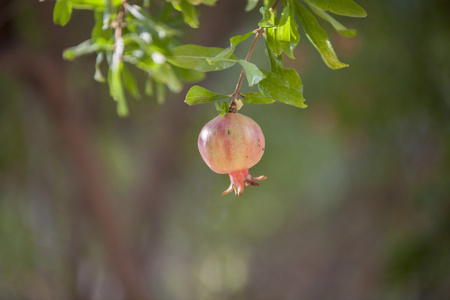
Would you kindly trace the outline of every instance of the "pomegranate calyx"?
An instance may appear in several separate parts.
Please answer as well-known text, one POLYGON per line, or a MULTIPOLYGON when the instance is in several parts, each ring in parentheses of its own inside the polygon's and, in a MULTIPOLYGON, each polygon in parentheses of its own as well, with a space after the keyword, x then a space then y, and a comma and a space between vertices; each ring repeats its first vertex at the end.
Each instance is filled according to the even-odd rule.
POLYGON ((230 172, 229 174, 231 183, 227 190, 225 190, 221 195, 225 195, 229 193, 234 190, 235 194, 235 195, 239 196, 243 193, 246 186, 250 185, 255 186, 259 186, 259 184, 255 181, 261 181, 267 178, 267 177, 263 175, 258 177, 252 177, 250 174, 248 169, 244 170, 242 170, 234 172, 230 172))

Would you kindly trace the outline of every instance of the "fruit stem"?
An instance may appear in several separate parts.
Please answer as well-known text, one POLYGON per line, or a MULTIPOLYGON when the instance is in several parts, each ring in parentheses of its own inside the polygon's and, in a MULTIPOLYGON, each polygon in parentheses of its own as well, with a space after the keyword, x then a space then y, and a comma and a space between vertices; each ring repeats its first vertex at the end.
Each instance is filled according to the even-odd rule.
MULTIPOLYGON (((229 113, 236 113, 238 110, 236 101, 237 99, 241 94, 240 92, 244 78, 245 74, 245 72, 244 68, 242 68, 236 87, 231 99, 231 101, 229 107, 229 113)), ((264 32, 266 30, 262 27, 260 27, 254 31, 256 34, 255 38, 249 51, 246 58, 246 61, 249 62, 252 55, 255 49, 257 43, 260 37, 264 32)), ((275 9, 280 0, 276 0, 273 4, 269 9, 272 11, 275 9)))
MULTIPOLYGON (((245 73, 244 67, 241 71, 236 87, 231 99, 229 111, 231 113, 237 112, 237 106, 236 101, 240 94, 240 89, 241 89, 245 73)), ((246 61, 250 61, 250 59, 253 53, 257 43, 261 35, 264 31, 264 28, 260 27, 254 31, 256 34, 255 38, 246 58, 246 61)))

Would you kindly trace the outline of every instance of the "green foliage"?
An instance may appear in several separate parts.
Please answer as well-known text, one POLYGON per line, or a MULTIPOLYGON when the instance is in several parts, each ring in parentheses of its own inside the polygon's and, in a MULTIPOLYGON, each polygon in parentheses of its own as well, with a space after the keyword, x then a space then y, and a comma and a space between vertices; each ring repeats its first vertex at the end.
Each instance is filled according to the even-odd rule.
POLYGON ((230 47, 229 47, 225 49, 213 58, 211 59, 207 58, 208 63, 212 65, 218 62, 218 61, 226 59, 231 57, 234 52, 236 46, 240 43, 244 41, 253 34, 253 30, 252 32, 248 32, 245 36, 239 35, 235 36, 230 39, 230 47))
POLYGON ((58 0, 55 4, 53 15, 53 22, 62 26, 66 25, 66 23, 70 20, 72 11, 72 7, 70 2, 65 0, 58 0))
POLYGON ((258 0, 248 0, 247 6, 246 6, 245 10, 248 11, 252 10, 253 9, 257 6, 258 2, 258 0))
POLYGON ((183 45, 173 49, 173 56, 168 60, 174 65, 183 68, 195 70, 199 71, 204 72, 216 71, 226 69, 234 65, 238 61, 236 57, 232 55, 226 59, 225 57, 217 61, 214 60, 216 56, 223 52, 225 50, 221 48, 210 47, 206 47, 195 45, 183 45))
POLYGON ((186 96, 185 102, 189 105, 195 105, 214 101, 230 97, 232 95, 225 95, 217 94, 197 85, 194 85, 188 92, 186 96))
POLYGON ((340 23, 330 15, 324 11, 315 7, 314 5, 310 5, 311 10, 318 16, 328 22, 334 27, 337 32, 344 36, 349 37, 354 37, 356 34, 356 30, 352 29, 348 29, 340 23))
POLYGON ((366 17, 367 15, 366 11, 352 0, 303 0, 308 3, 315 6, 319 9, 325 11, 329 11, 336 14, 351 17, 366 17))
POLYGON ((267 78, 262 81, 259 85, 259 88, 263 95, 271 99, 273 99, 283 103, 295 106, 301 108, 305 108, 308 106, 304 104, 305 99, 303 97, 303 86, 300 77, 294 69, 283 69, 276 72, 267 72, 267 78))
POLYGON ((348 29, 325 11, 349 17, 366 17, 366 11, 352 0, 303 0, 307 5, 308 9, 299 0, 269 1, 248 0, 245 10, 250 11, 260 4, 261 20, 258 28, 243 35, 237 35, 230 38, 230 46, 226 48, 206 47, 190 44, 180 45, 177 39, 181 34, 180 29, 170 27, 171 21, 180 16, 186 24, 196 29, 199 25, 197 5, 213 6, 217 0, 167 0, 164 6, 155 9, 148 0, 139 5, 119 0, 57 0, 54 9, 54 23, 64 26, 70 19, 73 9, 86 9, 94 11, 95 22, 90 39, 64 51, 63 57, 68 60, 72 60, 82 55, 97 53, 94 79, 100 82, 106 82, 100 67, 105 61, 108 65, 108 83, 111 96, 117 103, 118 114, 124 116, 128 114, 125 92, 138 99, 141 94, 131 71, 125 65, 131 65, 144 72, 147 79, 145 86, 145 95, 156 95, 158 102, 162 103, 165 98, 166 90, 177 93, 181 91, 183 82, 195 82, 203 79, 205 72, 225 70, 237 64, 242 68, 249 87, 258 85, 259 93, 240 93, 242 75, 236 90, 230 96, 220 95, 198 86, 192 87, 186 96, 185 103, 192 105, 214 101, 232 96, 234 102, 241 94, 247 103, 272 103, 277 101, 305 109, 302 82, 297 72, 283 67, 281 57, 284 52, 289 58, 294 59, 294 51, 300 40, 299 23, 303 28, 306 36, 319 52, 327 66, 333 69, 337 69, 349 66, 339 61, 326 32, 320 25, 314 14, 331 25, 340 34, 347 37, 354 37, 357 31, 348 29), (249 62, 256 43, 260 36, 264 36, 271 68, 271 72, 259 70, 258 64, 249 62), (246 59, 236 57, 234 53, 237 46, 255 33, 256 38, 246 59), (153 15, 145 9, 151 6, 153 15), (174 11, 180 12, 174 16, 174 11))
POLYGON ((243 96, 245 100, 245 102, 253 104, 269 104, 275 102, 275 100, 269 97, 264 96, 262 93, 246 92, 248 93, 244 93, 243 96))
POLYGON ((337 56, 325 31, 321 28, 316 19, 304 6, 297 2, 297 10, 307 37, 320 53, 324 61, 330 68, 335 69, 343 68, 349 66, 343 63, 338 60, 337 56))
POLYGON ((227 114, 229 110, 229 104, 226 102, 222 102, 220 106, 219 106, 217 102, 215 102, 216 110, 220 112, 219 116, 223 116, 227 114))
POLYGON ((239 60, 239 62, 245 71, 245 73, 248 83, 249 86, 252 86, 258 83, 263 79, 267 77, 259 70, 259 69, 256 65, 249 62, 245 60, 239 60))
POLYGON ((300 39, 300 36, 297 29, 298 26, 295 19, 294 5, 292 5, 290 0, 285 7, 282 14, 278 28, 277 32, 278 36, 278 39, 282 49, 290 58, 294 59, 293 51, 297 45, 300 39))
POLYGON ((128 108, 125 97, 121 77, 121 73, 123 69, 123 62, 116 56, 114 56, 110 71, 108 78, 109 90, 111 96, 117 103, 117 112, 119 116, 126 116, 128 113, 128 108))

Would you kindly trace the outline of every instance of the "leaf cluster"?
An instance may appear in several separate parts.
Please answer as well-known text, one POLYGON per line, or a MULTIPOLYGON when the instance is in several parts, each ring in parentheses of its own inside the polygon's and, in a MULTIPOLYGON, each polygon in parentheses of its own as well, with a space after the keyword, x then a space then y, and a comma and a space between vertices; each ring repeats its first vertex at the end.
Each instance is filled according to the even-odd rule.
MULTIPOLYGON (((258 85, 259 92, 249 92, 241 94, 239 90, 235 91, 248 103, 268 104, 276 101, 302 108, 307 107, 303 95, 303 87, 302 82, 296 70, 284 68, 282 62, 282 53, 294 60, 294 50, 300 40, 300 34, 298 30, 298 23, 302 25, 305 35, 318 51, 328 67, 337 69, 349 66, 338 59, 326 32, 320 25, 316 16, 328 22, 340 34, 347 37, 353 37, 357 32, 353 29, 348 29, 325 11, 340 15, 351 17, 366 17, 366 12, 361 7, 351 0, 304 0, 303 2, 295 0, 284 0, 280 15, 277 11, 276 7, 279 1, 264 1, 264 5, 260 9, 262 18, 258 24, 264 32, 266 47, 271 67, 270 71, 266 70, 260 70, 256 65, 233 56, 234 49, 237 44, 232 41, 240 42, 249 37, 250 33, 243 36, 235 36, 230 39, 230 46, 215 55, 219 50, 215 48, 216 53, 207 53, 211 50, 204 48, 198 48, 194 55, 189 57, 181 57, 177 59, 177 66, 188 68, 194 63, 199 71, 207 71, 223 69, 238 62, 243 68, 249 86, 258 85), (192 62, 193 57, 203 58, 209 65, 192 62)), ((226 97, 209 91, 209 97, 204 97, 206 93, 202 87, 201 92, 203 96, 200 102, 197 94, 200 90, 198 86, 194 86, 187 94, 186 103, 193 105, 217 100, 226 97)), ((254 9, 258 5, 258 0, 248 0, 246 10, 254 9)), ((184 51, 189 51, 191 46, 182 46, 184 51)))
MULTIPOLYGON (((95 23, 90 39, 64 51, 63 55, 65 59, 72 60, 79 56, 93 53, 97 55, 94 78, 100 82, 108 82, 110 94, 117 103, 118 114, 123 116, 128 114, 125 92, 138 99, 141 95, 135 79, 128 68, 133 67, 143 71, 146 77, 145 94, 150 96, 155 94, 159 102, 164 102, 166 90, 177 93, 182 89, 183 82, 192 82, 204 79, 204 72, 219 71, 238 65, 242 68, 249 87, 257 86, 259 91, 242 93, 238 87, 233 94, 225 95, 218 94, 198 86, 193 86, 186 95, 186 104, 193 105, 210 102, 232 97, 233 101, 240 95, 247 103, 258 104, 268 104, 276 101, 302 108, 307 107, 304 103, 302 82, 297 72, 283 67, 282 54, 294 60, 294 50, 300 41, 299 24, 303 27, 305 35, 318 51, 329 68, 337 69, 349 66, 338 59, 326 32, 321 26, 317 18, 327 22, 340 34, 347 37, 354 37, 356 30, 346 28, 327 12, 350 17, 366 17, 366 12, 360 6, 351 0, 247 0, 246 11, 254 9, 260 4, 261 19, 258 24, 259 28, 245 34, 231 37, 227 48, 207 47, 189 44, 181 45, 177 40, 181 33, 175 26, 180 18, 193 29, 199 26, 197 6, 203 4, 213 6, 217 0, 166 0, 162 6, 151 4, 149 0, 144 0, 140 5, 130 4, 125 0, 57 0, 54 9, 54 23, 64 26, 70 19, 73 9, 86 9, 94 11, 95 23), (235 49, 239 44, 256 34, 255 45, 261 33, 264 37, 271 70, 264 70, 249 61, 254 48, 254 46, 245 60, 234 55, 235 49), (102 64, 107 64, 107 76, 103 71, 102 64)), ((223 105, 217 108, 223 112, 227 108, 223 105)))

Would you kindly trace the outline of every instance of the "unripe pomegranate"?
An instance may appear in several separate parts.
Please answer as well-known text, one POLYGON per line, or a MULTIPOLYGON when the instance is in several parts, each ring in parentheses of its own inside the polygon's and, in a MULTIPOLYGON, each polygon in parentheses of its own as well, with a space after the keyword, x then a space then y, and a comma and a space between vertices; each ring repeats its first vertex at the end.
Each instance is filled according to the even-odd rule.
POLYGON ((259 186, 256 182, 266 179, 266 176, 252 177, 249 172, 249 168, 258 163, 264 153, 265 145, 265 141, 263 133, 260 127, 255 121, 248 117, 238 113, 228 113, 223 116, 218 116, 206 124, 201 131, 198 140, 198 147, 201 155, 206 164, 215 172, 221 174, 229 173, 231 182, 230 187, 221 194, 224 195, 234 190, 236 195, 240 196, 243 192, 246 185, 259 186))

